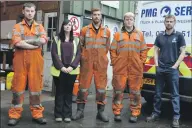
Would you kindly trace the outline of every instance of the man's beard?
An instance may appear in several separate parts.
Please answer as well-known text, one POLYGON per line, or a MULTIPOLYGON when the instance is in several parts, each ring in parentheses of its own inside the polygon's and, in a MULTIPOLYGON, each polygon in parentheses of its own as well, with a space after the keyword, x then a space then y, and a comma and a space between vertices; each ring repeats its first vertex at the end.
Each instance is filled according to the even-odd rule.
POLYGON ((100 20, 95 21, 97 20, 93 20, 93 23, 96 24, 100 23, 100 20))
POLYGON ((166 30, 170 30, 174 28, 172 27, 166 27, 166 30))

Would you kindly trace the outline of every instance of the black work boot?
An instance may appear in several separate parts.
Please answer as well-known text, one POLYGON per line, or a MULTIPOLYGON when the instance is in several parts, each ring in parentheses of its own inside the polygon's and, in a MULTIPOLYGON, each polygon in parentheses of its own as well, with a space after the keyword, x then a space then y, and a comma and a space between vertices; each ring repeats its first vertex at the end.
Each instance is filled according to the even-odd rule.
POLYGON ((159 116, 154 114, 151 114, 150 116, 146 118, 146 122, 153 122, 159 120, 159 116))
POLYGON ((8 126, 14 126, 18 124, 20 120, 20 117, 19 119, 11 118, 10 118, 8 122, 8 126))
POLYGON ((138 122, 137 121, 137 118, 139 117, 131 115, 129 119, 129 122, 134 123, 138 122))
POLYGON ((85 103, 78 103, 77 106, 77 111, 75 115, 73 117, 72 115, 72 120, 78 120, 82 118, 84 118, 84 111, 85 103))
POLYGON ((104 114, 104 111, 105 105, 98 104, 97 106, 98 112, 96 118, 104 122, 109 122, 109 121, 108 117, 104 114))
POLYGON ((114 120, 117 122, 121 122, 121 115, 115 115, 114 120))
POLYGON ((36 119, 34 118, 33 117, 32 121, 37 123, 43 125, 47 123, 46 119, 43 117, 39 118, 36 119))
POLYGON ((177 119, 173 119, 172 124, 172 128, 179 128, 180 127, 179 124, 179 120, 177 119))

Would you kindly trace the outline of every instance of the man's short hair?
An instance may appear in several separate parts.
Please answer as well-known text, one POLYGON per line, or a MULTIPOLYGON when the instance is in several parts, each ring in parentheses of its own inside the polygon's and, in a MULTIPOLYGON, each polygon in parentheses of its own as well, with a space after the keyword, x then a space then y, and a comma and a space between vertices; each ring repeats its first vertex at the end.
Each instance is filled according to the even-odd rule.
POLYGON ((28 8, 33 7, 36 9, 36 8, 35 4, 31 3, 26 3, 23 5, 23 9, 25 9, 25 7, 30 7, 28 8))
POLYGON ((92 8, 91 10, 91 14, 93 14, 93 12, 98 11, 102 11, 98 8, 92 8))
POLYGON ((127 17, 133 17, 134 20, 135 18, 135 17, 134 13, 130 12, 128 12, 124 14, 124 20, 126 16, 127 17))
POLYGON ((176 17, 173 15, 170 14, 168 15, 163 16, 165 17, 165 22, 166 20, 166 19, 173 18, 174 20, 175 21, 176 21, 176 17))

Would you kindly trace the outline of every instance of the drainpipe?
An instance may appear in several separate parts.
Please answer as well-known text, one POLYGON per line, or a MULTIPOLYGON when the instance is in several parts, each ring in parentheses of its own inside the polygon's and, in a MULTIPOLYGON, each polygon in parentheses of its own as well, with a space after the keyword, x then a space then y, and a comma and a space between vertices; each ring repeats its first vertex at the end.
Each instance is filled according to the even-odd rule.
POLYGON ((59 32, 59 27, 60 15, 61 15, 60 12, 62 9, 60 5, 62 4, 62 1, 58 1, 58 5, 57 14, 57 20, 56 33, 57 35, 59 32))
MULTIPOLYGON (((38 1, 36 1, 35 3, 36 9, 36 13, 38 10, 38 1)), ((36 19, 34 20, 37 20, 37 12, 36 15, 36 19)))
POLYGON ((134 6, 134 14, 138 13, 137 12, 136 10, 137 10, 138 1, 135 1, 134 6))
POLYGON ((2 1, 3 5, 3 14, 6 14, 6 4, 7 6, 6 1, 2 1))

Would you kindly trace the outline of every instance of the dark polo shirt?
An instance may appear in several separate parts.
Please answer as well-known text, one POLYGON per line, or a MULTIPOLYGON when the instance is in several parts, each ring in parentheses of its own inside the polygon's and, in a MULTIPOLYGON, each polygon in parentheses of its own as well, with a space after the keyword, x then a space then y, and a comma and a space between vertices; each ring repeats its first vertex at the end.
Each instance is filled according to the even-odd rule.
POLYGON ((173 31, 173 33, 169 35, 165 32, 164 33, 160 33, 156 38, 154 45, 155 45, 160 48, 160 51, 158 61, 158 65, 161 67, 172 67, 176 62, 177 61, 180 54, 180 47, 184 46, 186 45, 184 37, 181 32, 173 31))

